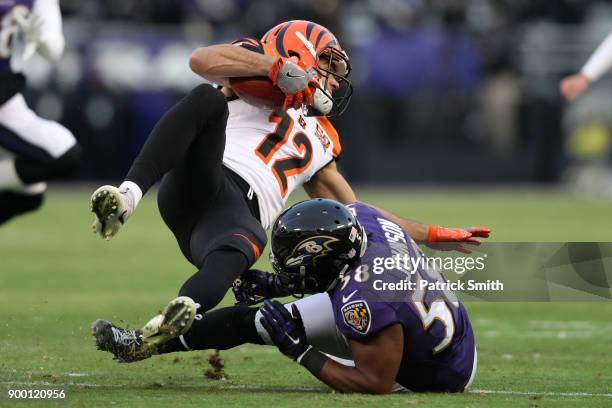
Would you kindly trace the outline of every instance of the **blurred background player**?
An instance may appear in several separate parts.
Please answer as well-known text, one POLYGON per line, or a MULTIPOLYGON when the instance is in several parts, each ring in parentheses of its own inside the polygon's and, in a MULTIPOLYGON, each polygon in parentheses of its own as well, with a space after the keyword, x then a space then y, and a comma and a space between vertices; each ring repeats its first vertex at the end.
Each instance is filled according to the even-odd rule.
POLYGON ((610 159, 610 133, 607 125, 608 120, 602 118, 608 116, 609 108, 604 95, 609 94, 604 84, 600 94, 592 93, 591 98, 583 98, 580 102, 575 99, 585 94, 592 84, 602 78, 612 67, 612 33, 609 33, 590 56, 579 72, 565 77, 560 81, 559 86, 562 96, 569 102, 574 102, 566 111, 566 127, 573 128, 568 141, 570 163, 564 177, 573 191, 580 194, 594 196, 602 195, 608 197, 612 197, 612 171, 610 159))
POLYGON ((45 181, 67 177, 73 175, 79 166, 80 156, 80 148, 71 132, 58 123, 41 118, 28 107, 22 94, 27 81, 22 71, 32 56, 37 53, 50 61, 57 61, 63 53, 64 45, 61 14, 58 0, 12 0, 0 2, 0 203, 0 224, 19 214, 34 210, 41 205, 46 187, 45 181))
MULTIPOLYGON (((198 86, 160 119, 119 188, 104 185, 94 192, 91 199, 92 210, 95 214, 94 231, 107 240, 114 236, 135 209, 142 196, 153 184, 162 179, 158 196, 158 204, 162 218, 175 235, 182 253, 198 270, 180 289, 180 300, 145 326, 144 335, 147 340, 157 345, 179 334, 183 343, 188 344, 202 335, 198 319, 190 328, 182 324, 193 320, 194 303, 186 300, 193 299, 201 315, 217 305, 237 278, 256 262, 267 243, 265 231, 282 210, 291 193, 302 185, 310 197, 330 198, 346 203, 356 201, 356 196, 346 179, 337 170, 336 161, 341 151, 339 136, 325 115, 320 112, 309 114, 307 103, 313 102, 312 92, 324 92, 333 105, 328 114, 342 112, 350 99, 350 62, 335 36, 323 26, 307 21, 295 20, 279 24, 268 31, 260 40, 242 40, 233 45, 223 44, 195 49, 190 60, 191 70, 210 81, 223 85, 222 92, 207 84, 198 86), (229 86, 229 77, 266 76, 286 94, 286 112, 253 106, 236 97, 229 86), (172 322, 176 316, 181 327, 178 332, 172 322)), ((448 229, 400 219, 388 214, 417 240, 433 242, 448 241, 478 244, 477 236, 488 237, 488 228, 448 229)))
MULTIPOLYGON (((415 260, 423 256, 413 240, 397 225, 376 209, 357 202, 346 206, 332 200, 317 199, 301 202, 287 209, 274 224, 271 237, 271 262, 278 276, 283 277, 285 283, 272 288, 266 286, 263 280, 247 282, 241 288, 256 289, 247 296, 264 293, 269 297, 308 293, 313 295, 282 306, 279 302, 266 300, 260 309, 241 305, 216 310, 204 315, 201 324, 206 330, 190 345, 195 349, 228 349, 245 343, 275 344, 281 352, 301 364, 320 380, 339 391, 383 394, 399 390, 448 392, 462 392, 469 387, 475 375, 477 358, 474 337, 466 309, 450 290, 422 290, 377 291, 373 281, 396 284, 407 279, 418 285, 421 280, 428 283, 444 281, 441 275, 434 270, 418 267, 417 273, 399 269, 388 269, 379 274, 373 273, 376 258, 390 258, 402 253, 415 260)), ((117 360, 125 362, 135 361, 149 356, 142 354, 143 344, 136 331, 121 329, 105 321, 96 321, 94 335, 99 348, 114 354, 117 360)), ((177 338, 157 349, 156 354, 189 350, 177 338)))
POLYGON ((608 71, 612 66, 612 32, 604 40, 590 57, 587 62, 578 73, 565 77, 560 83, 560 91, 567 101, 572 101, 586 91, 592 83, 596 81, 608 71))

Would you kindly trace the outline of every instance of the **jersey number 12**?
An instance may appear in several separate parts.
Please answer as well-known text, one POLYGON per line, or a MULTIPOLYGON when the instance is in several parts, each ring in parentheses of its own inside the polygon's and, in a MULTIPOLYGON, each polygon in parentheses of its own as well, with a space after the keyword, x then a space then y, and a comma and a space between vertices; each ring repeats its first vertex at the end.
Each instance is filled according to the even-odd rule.
POLYGON ((276 159, 272 164, 272 171, 278 183, 282 198, 286 197, 288 190, 288 176, 295 175, 304 172, 309 166, 312 160, 313 152, 312 144, 304 132, 297 132, 291 136, 293 125, 293 120, 285 111, 275 112, 270 115, 269 121, 276 123, 276 128, 264 138, 255 151, 256 155, 266 164, 268 164, 276 152, 285 144, 291 142, 300 155, 284 157, 276 159))

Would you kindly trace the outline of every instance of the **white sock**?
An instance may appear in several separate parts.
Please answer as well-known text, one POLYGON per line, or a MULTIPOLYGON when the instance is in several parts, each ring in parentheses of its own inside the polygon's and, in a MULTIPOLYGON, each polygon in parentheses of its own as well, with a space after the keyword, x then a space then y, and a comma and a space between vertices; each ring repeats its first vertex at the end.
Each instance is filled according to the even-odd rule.
POLYGON ((143 195, 141 188, 133 182, 129 181, 124 181, 119 187, 120 192, 125 192, 131 196, 133 204, 133 210, 136 208, 143 195))
POLYGON ((20 180, 17 174, 15 167, 15 163, 14 159, 4 159, 0 161, 0 189, 11 189, 23 187, 24 183, 20 180))

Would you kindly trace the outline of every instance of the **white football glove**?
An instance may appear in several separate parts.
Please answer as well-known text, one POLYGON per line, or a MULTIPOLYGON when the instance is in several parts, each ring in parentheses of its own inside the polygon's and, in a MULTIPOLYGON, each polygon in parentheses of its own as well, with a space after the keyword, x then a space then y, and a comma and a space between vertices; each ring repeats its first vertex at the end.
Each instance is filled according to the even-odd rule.
POLYGON ((43 21, 36 13, 30 13, 26 11, 13 13, 13 18, 19 30, 14 36, 12 45, 11 68, 17 72, 22 70, 24 65, 36 52, 42 38, 42 31, 43 21))

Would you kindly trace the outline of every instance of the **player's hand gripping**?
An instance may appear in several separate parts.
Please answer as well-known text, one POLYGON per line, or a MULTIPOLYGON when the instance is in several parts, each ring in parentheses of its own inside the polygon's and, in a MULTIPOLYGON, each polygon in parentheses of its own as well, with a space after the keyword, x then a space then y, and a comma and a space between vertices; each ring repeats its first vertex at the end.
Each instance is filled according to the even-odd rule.
POLYGON ((273 342, 282 353, 294 360, 298 360, 309 348, 305 330, 301 316, 295 304, 292 305, 292 313, 289 313, 287 309, 279 302, 266 299, 263 306, 260 310, 263 316, 260 320, 260 322, 270 336, 273 342))
MULTIPOLYGON (((23 63, 29 60, 36 51, 42 38, 42 32, 43 20, 37 14, 28 12, 26 9, 19 9, 12 13, 14 28, 8 29, 8 39, 4 39, 10 47, 10 52, 13 57, 11 60, 11 67, 15 70, 19 70, 23 69, 23 63)), ((0 41, 0 48, 2 48, 4 41, 0 41)))
POLYGON ((259 303, 265 299, 269 299, 287 296, 304 292, 304 288, 299 279, 293 279, 291 276, 271 273, 255 269, 249 269, 233 282, 232 286, 232 290, 238 304, 251 305, 259 303))
POLYGON ((255 269, 249 269, 233 282, 232 288, 237 304, 251 305, 256 304, 262 301, 266 298, 271 298, 276 297, 271 293, 274 288, 272 274, 267 272, 255 269))
POLYGON ((464 244, 477 246, 482 243, 476 238, 488 238, 491 232, 490 228, 486 227, 470 227, 462 229, 460 228, 446 228, 431 225, 429 228, 428 237, 426 245, 434 249, 441 250, 454 250, 468 254, 473 252, 470 248, 464 244))
POLYGON ((268 74, 274 85, 279 87, 285 94, 285 98, 283 110, 291 108, 298 109, 304 104, 309 105, 313 102, 313 90, 317 85, 316 81, 317 75, 316 71, 312 68, 305 69, 300 66, 296 57, 289 58, 278 58, 273 64, 268 74))

